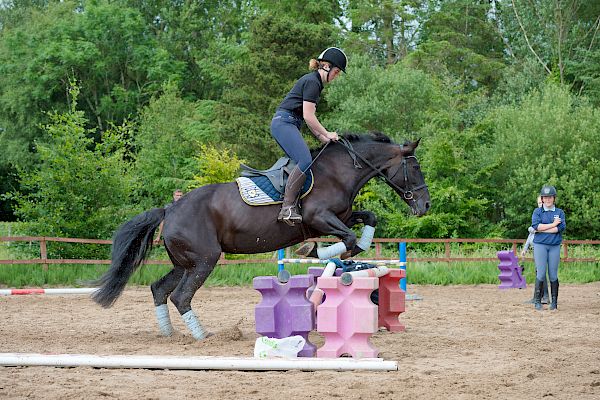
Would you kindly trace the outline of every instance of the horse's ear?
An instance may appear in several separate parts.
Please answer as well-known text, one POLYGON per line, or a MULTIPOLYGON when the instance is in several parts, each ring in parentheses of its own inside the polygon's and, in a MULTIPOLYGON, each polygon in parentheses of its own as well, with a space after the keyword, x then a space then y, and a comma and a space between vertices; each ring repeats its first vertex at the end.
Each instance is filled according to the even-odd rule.
POLYGON ((419 144, 421 140, 421 138, 420 138, 413 142, 406 140, 403 146, 405 149, 406 153, 413 154, 415 150, 419 144))

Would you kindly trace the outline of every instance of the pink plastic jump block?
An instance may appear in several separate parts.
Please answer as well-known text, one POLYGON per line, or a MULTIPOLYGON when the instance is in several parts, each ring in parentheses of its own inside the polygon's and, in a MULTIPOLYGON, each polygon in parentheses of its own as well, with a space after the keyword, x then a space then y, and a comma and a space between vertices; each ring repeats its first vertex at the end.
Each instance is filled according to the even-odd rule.
POLYGON ((328 357, 333 358, 348 354, 355 358, 370 358, 377 357, 378 351, 370 342, 370 338, 378 329, 378 315, 377 306, 371 302, 370 297, 372 291, 378 288, 379 279, 374 277, 356 277, 351 285, 347 286, 342 285, 340 279, 336 277, 319 277, 317 286, 325 292, 326 300, 318 307, 317 318, 317 331, 322 334, 325 339, 324 345, 317 350, 317 357, 328 357))
POLYGON ((405 331, 405 326, 399 322, 399 314, 405 313, 405 302, 406 292, 399 287, 399 281, 406 276, 406 271, 399 269, 390 269, 389 273, 379 278, 379 295, 378 318, 378 327, 384 327, 391 332, 405 331))

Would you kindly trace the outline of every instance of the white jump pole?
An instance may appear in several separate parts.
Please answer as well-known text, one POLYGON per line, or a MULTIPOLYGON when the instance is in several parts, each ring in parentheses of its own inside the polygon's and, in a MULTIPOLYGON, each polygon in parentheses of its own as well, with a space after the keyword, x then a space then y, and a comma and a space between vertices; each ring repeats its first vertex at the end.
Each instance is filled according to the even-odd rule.
MULTIPOLYGON (((316 259, 294 258, 284 258, 278 261, 278 262, 282 264, 288 263, 311 264, 327 264, 331 259, 316 259)), ((368 263, 378 265, 397 265, 399 266, 404 264, 398 260, 365 260, 359 259, 361 260, 352 260, 358 263, 368 263)))
POLYGON ((43 294, 54 295, 77 294, 90 294, 99 289, 97 288, 34 288, 30 289, 0 289, 0 296, 23 295, 43 294))
POLYGON ((120 356, 108 355, 104 356, 77 354, 38 354, 16 353, 0 353, 0 366, 39 366, 62 367, 76 367, 83 366, 99 368, 167 369, 196 370, 233 370, 266 371, 301 370, 309 371, 324 370, 335 370, 340 371, 353 370, 398 371, 397 361, 385 361, 379 358, 365 359, 339 358, 296 358, 292 359, 278 358, 264 359, 252 358, 186 357, 164 356, 120 356))

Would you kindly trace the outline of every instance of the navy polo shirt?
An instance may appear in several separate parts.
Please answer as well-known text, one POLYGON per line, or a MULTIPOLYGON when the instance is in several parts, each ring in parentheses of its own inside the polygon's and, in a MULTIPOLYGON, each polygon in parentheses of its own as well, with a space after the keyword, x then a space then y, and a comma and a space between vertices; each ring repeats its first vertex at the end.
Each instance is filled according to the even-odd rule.
POLYGON ((546 210, 542 207, 535 209, 532 215, 532 227, 536 230, 539 224, 549 224, 553 222, 555 214, 561 219, 561 223, 557 226, 558 230, 558 233, 552 233, 536 232, 533 241, 535 243, 549 245, 560 245, 562 242, 562 233, 566 227, 565 213, 561 209, 554 207, 554 209, 546 210))
POLYGON ((303 118, 303 102, 305 101, 314 103, 317 105, 320 99, 320 95, 323 88, 323 84, 320 76, 317 70, 303 75, 295 84, 278 107, 280 109, 288 111, 294 114, 299 118, 303 118))

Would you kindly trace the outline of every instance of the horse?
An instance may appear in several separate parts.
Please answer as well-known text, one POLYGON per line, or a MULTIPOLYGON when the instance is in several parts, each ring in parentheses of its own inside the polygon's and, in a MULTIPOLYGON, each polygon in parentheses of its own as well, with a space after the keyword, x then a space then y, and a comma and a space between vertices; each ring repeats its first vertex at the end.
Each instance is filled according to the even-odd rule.
POLYGON ((399 145, 381 132, 360 135, 347 133, 339 142, 331 142, 312 152, 314 161, 311 167, 314 179, 313 189, 302 200, 303 223, 292 226, 277 221, 279 205, 251 206, 242 201, 236 182, 205 185, 190 192, 166 209, 156 208, 141 213, 122 225, 114 234, 110 267, 96 283, 99 288, 92 296, 93 300, 105 308, 111 307, 123 291, 129 278, 147 256, 152 244, 155 230, 164 220, 163 231, 164 245, 174 268, 151 286, 159 329, 163 335, 170 336, 173 330, 168 312, 167 298, 174 304, 195 339, 200 340, 210 335, 204 329, 191 307, 192 298, 213 270, 223 252, 242 254, 264 253, 291 246, 312 238, 328 235, 337 236, 341 241, 324 248, 305 247, 302 251, 308 257, 331 258, 341 254, 353 256, 370 247, 377 216, 369 211, 352 211, 352 204, 360 189, 371 179, 378 175, 408 204, 413 214, 419 216, 425 214, 430 206, 429 191, 414 152, 421 139, 399 145), (359 223, 365 224, 360 241, 350 228, 359 223))

